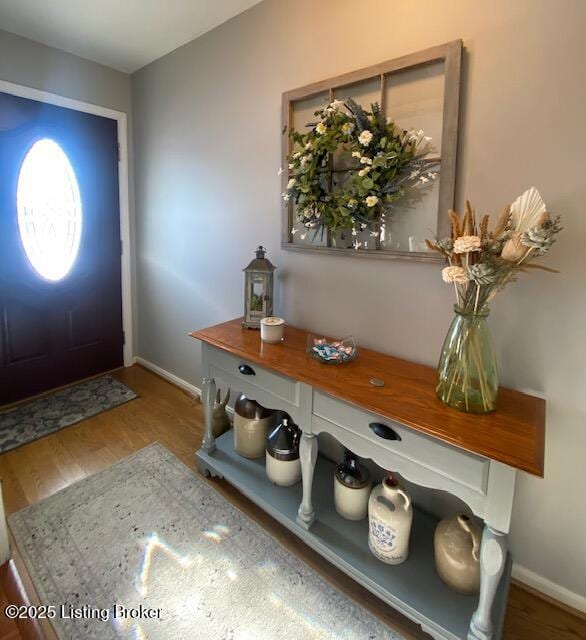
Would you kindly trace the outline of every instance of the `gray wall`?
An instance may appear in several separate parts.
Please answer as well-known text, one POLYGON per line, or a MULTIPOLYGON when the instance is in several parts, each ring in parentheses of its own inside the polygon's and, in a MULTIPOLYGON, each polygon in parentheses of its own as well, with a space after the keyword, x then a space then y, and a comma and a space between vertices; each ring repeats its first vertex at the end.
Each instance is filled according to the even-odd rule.
POLYGON ((586 594, 586 480, 584 475, 586 394, 586 297, 584 293, 586 222, 586 181, 584 177, 586 83, 580 82, 581 63, 586 57, 584 0, 499 0, 492 2, 409 0, 321 0, 268 0, 133 75, 137 220, 139 356, 199 386, 199 347, 186 332, 241 315, 243 268, 260 242, 267 246, 279 278, 277 311, 291 323, 336 335, 355 334, 360 344, 433 365, 451 319, 452 291, 442 283, 438 266, 290 253, 279 250, 280 96, 284 90, 461 37, 466 46, 458 182, 458 205, 468 196, 479 210, 497 212, 529 186, 536 185, 553 212, 564 215, 565 230, 546 262, 562 270, 560 275, 537 272, 524 275, 495 301, 490 319, 504 384, 541 393, 548 399, 546 480, 520 473, 510 542, 517 562, 528 570, 523 577, 578 605, 586 594))
POLYGON ((131 108, 131 84, 129 75, 110 68, 4 31, 0 30, 0 79, 94 104, 129 113, 131 108))

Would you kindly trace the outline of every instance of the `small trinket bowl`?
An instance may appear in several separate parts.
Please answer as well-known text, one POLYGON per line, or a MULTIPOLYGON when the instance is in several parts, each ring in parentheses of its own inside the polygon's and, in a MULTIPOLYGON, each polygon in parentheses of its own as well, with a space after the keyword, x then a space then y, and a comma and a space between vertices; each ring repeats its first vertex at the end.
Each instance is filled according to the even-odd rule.
POLYGON ((307 352, 321 362, 328 364, 343 364, 352 361, 357 356, 358 352, 356 341, 353 337, 348 337, 338 341, 316 336, 309 333, 307 343, 307 352))

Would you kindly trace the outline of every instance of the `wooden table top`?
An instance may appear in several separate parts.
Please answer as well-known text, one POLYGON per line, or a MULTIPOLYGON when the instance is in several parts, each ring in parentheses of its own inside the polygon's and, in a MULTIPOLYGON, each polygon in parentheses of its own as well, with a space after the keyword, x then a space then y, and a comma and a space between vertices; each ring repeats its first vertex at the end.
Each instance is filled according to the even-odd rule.
POLYGON ((327 365, 319 362, 305 352, 308 332, 291 326, 285 327, 285 341, 275 345, 260 342, 260 331, 241 328, 242 317, 189 334, 195 338, 276 372, 303 382, 328 394, 453 445, 541 477, 544 469, 545 400, 510 389, 500 388, 496 411, 487 415, 473 415, 450 408, 436 397, 436 369, 359 347, 359 354, 355 361, 341 365, 327 365), (385 387, 376 387, 370 384, 371 378, 379 378, 385 381, 385 387))

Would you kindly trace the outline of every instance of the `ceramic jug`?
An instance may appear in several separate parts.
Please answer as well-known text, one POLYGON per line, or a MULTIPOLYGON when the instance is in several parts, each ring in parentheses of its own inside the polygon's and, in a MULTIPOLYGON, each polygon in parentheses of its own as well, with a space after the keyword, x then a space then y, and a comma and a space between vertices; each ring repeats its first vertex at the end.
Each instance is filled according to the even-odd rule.
POLYGON ((266 474, 270 481, 281 486, 290 486, 297 483, 301 478, 301 467, 299 455, 299 443, 302 431, 286 417, 283 417, 281 422, 269 433, 266 446, 266 474))
POLYGON ((234 449, 240 455, 247 458, 259 458, 265 456, 266 440, 269 428, 275 424, 275 412, 262 406, 256 401, 241 394, 236 401, 234 408, 233 430, 234 434, 234 449))
POLYGON ((409 551, 409 540, 413 515, 410 496, 400 487, 390 472, 383 482, 372 490, 369 500, 368 508, 369 520, 369 546, 372 553, 380 560, 388 564, 400 564, 407 559, 409 551))
POLYGON ((443 520, 437 525, 434 537, 435 564, 438 574, 447 585, 456 591, 465 594, 478 594, 480 584, 480 573, 479 556, 482 532, 479 526, 468 516, 464 514, 458 514, 443 520))
POLYGON ((359 462, 357 457, 353 452, 346 450, 344 456, 344 460, 337 468, 334 475, 334 502, 337 513, 348 520, 361 520, 367 516, 371 485, 370 474, 359 462))

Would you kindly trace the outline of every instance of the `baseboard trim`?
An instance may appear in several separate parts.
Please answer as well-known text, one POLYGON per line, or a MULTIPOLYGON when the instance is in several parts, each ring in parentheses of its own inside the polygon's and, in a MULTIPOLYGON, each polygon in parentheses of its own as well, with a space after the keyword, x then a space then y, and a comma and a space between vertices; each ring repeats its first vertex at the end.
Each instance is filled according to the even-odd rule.
POLYGON ((201 389, 170 372, 141 357, 135 356, 134 362, 155 373, 164 379, 178 387, 189 394, 200 399, 201 399, 201 389))
POLYGON ((536 595, 542 594, 574 610, 576 614, 586 614, 586 597, 572 591, 516 563, 514 563, 512 570, 512 577, 523 585, 526 585, 538 593, 536 595))
MULTIPOLYGON (((567 606, 580 612, 586 613, 586 597, 580 595, 571 591, 520 565, 513 563, 512 576, 520 582, 527 585, 533 589, 567 606)), ((164 369, 141 357, 135 357, 135 362, 150 370, 188 393, 201 399, 201 389, 164 369)), ((231 412, 229 406, 227 411, 231 412)))

